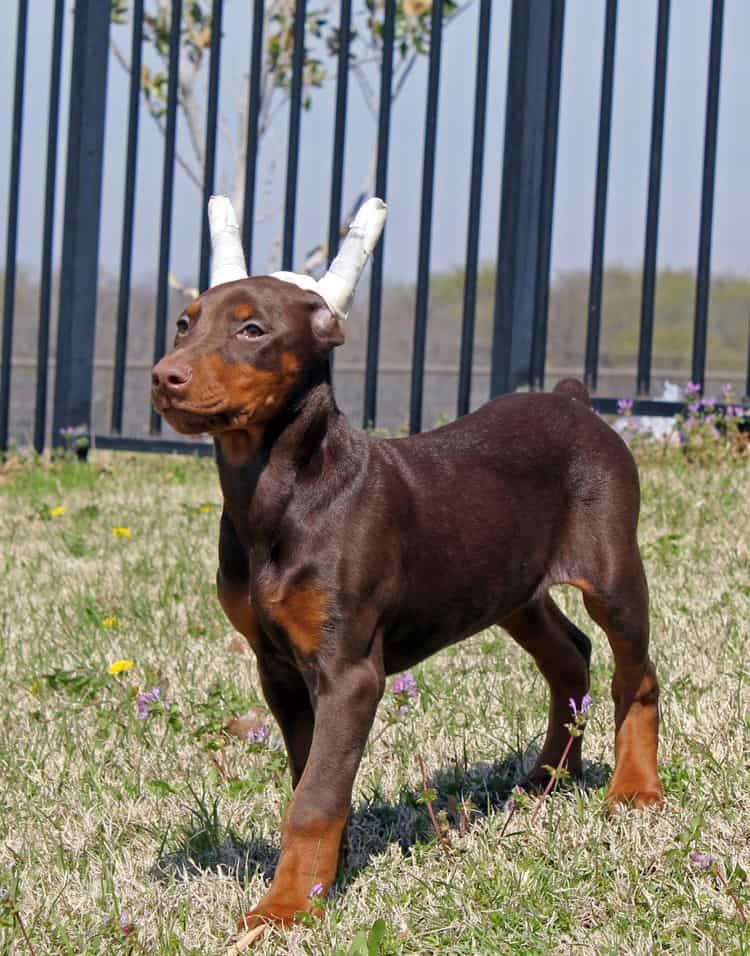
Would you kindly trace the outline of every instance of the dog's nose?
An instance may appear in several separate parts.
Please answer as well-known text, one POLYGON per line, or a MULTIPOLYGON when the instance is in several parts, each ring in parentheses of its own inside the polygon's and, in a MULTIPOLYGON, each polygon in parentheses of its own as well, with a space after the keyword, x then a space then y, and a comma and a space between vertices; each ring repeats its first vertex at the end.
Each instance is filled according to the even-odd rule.
POLYGON ((177 395, 184 393, 193 373, 189 366, 171 359, 163 359, 152 369, 152 385, 155 390, 159 390, 168 394, 177 395))

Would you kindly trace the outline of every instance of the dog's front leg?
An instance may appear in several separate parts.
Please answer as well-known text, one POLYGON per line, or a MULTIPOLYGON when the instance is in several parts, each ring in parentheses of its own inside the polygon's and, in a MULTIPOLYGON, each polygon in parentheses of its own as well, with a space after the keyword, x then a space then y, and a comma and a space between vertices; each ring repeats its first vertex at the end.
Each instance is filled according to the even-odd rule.
POLYGON ((291 923, 298 912, 315 910, 311 895, 326 896, 335 878, 342 838, 349 816, 353 783, 384 686, 383 666, 367 659, 355 663, 349 662, 326 667, 320 677, 312 743, 304 771, 286 813, 282 829, 281 853, 271 887, 255 908, 243 918, 249 929, 261 921, 291 923))

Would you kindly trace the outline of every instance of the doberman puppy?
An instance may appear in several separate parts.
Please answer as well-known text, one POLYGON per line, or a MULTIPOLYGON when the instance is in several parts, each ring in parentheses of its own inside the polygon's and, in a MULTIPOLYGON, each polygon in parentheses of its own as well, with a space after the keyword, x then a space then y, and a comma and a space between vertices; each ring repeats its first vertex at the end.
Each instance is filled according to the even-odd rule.
MULTIPOLYGON (((179 317, 174 350, 153 368, 153 403, 178 432, 213 434, 224 502, 219 541, 218 595, 228 618, 254 649, 263 692, 284 736, 295 791, 283 823, 281 854, 271 888, 245 920, 291 922, 298 912, 311 909, 310 889, 319 882, 326 894, 334 880, 356 774, 387 676, 496 623, 532 655, 551 688, 546 740, 528 782, 537 786, 547 779, 544 765, 557 765, 568 739, 569 698, 580 700, 589 688, 590 640, 560 612, 547 590, 564 582, 580 589, 589 615, 606 632, 614 655, 615 767, 607 798, 610 804, 659 805, 664 797, 657 771, 658 683, 649 655, 648 593, 636 537, 640 488, 635 463, 620 437, 591 411, 585 386, 568 379, 549 394, 515 394, 502 397, 444 428, 407 438, 383 441, 352 428, 335 403, 328 354, 345 339, 341 324, 319 296, 271 276, 222 283, 206 292, 179 317)), ((581 771, 581 740, 575 740, 567 763, 574 774, 581 771)))

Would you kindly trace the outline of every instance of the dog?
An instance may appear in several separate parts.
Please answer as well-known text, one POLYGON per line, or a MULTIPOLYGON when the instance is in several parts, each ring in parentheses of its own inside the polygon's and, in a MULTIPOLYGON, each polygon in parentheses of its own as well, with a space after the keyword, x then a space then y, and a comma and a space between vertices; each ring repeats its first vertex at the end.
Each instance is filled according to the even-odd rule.
MULTIPOLYGON (((219 537, 218 597, 229 620, 254 650, 263 693, 284 737, 294 791, 283 822, 280 858, 269 890, 244 920, 249 928, 266 922, 291 923, 300 912, 316 910, 314 896, 327 894, 334 880, 351 805, 353 783, 388 675, 403 671, 445 647, 498 624, 532 656, 550 686, 549 721, 544 745, 525 785, 539 788, 549 779, 545 765, 557 766, 568 740, 569 698, 580 701, 589 689, 590 641, 560 610, 548 593, 553 585, 570 584, 581 590, 588 614, 606 633, 614 656, 615 766, 607 797, 609 805, 660 806, 664 796, 657 769, 658 682, 649 654, 648 590, 638 546, 639 480, 628 446, 591 409, 586 387, 576 380, 561 381, 551 393, 509 394, 446 426, 407 438, 381 439, 353 428, 336 405, 330 370, 329 353, 344 341, 344 322, 317 291, 270 275, 223 282, 205 292, 179 316, 174 350, 153 367, 152 400, 156 408, 179 433, 213 435, 224 502, 219 537)), ((581 736, 570 747, 568 769, 581 773, 581 736)))

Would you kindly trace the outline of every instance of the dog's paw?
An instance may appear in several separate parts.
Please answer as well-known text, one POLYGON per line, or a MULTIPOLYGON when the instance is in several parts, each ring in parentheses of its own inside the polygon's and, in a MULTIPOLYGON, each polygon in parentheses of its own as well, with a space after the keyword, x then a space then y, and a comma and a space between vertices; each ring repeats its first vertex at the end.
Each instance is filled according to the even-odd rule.
POLYGON ((295 922, 304 913, 309 913, 315 916, 320 916, 323 911, 309 899, 294 900, 277 897, 268 894, 250 911, 243 916, 238 925, 238 929, 243 932, 264 925, 273 925, 288 926, 295 922))
POLYGON ((606 798, 607 805, 610 813, 615 812, 618 808, 635 809, 661 809, 664 805, 664 794, 661 785, 657 787, 638 789, 630 787, 626 788, 610 789, 606 798))

